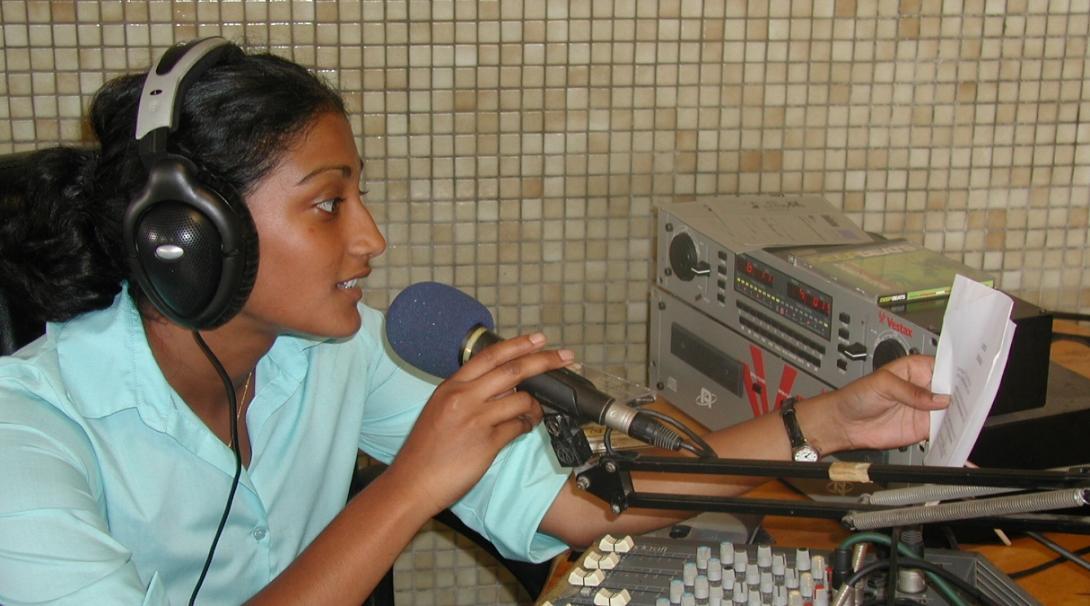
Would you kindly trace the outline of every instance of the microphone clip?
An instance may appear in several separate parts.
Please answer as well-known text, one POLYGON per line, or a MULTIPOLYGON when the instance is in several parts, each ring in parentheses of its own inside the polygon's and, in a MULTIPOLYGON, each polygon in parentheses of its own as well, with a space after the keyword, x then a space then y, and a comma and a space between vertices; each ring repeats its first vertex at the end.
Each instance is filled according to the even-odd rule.
POLYGON ((549 436, 552 448, 561 466, 574 468, 583 466, 592 458, 593 452, 588 440, 581 426, 573 417, 558 413, 545 413, 543 423, 549 436))

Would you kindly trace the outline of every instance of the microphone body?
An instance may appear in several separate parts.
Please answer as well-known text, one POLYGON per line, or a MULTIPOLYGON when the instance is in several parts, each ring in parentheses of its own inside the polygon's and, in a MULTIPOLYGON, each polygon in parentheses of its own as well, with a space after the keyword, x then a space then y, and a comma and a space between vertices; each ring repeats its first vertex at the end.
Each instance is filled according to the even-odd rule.
MULTIPOLYGON (((389 307, 386 326, 387 339, 396 353, 414 367, 438 377, 447 378, 472 357, 487 347, 504 339, 492 331, 494 324, 490 313, 482 304, 454 287, 434 282, 421 282, 409 286, 396 297, 389 307)), ((628 435, 643 442, 670 450, 678 450, 681 446, 681 438, 654 418, 626 405, 597 389, 591 381, 567 368, 544 373, 523 381, 518 387, 532 395, 546 408, 582 421, 590 420, 628 435)))
MULTIPOLYGON (((527 379, 519 384, 519 388, 533 395, 544 407, 578 419, 589 420, 618 431, 649 444, 671 450, 680 449, 680 437, 654 419, 600 391, 590 380, 568 369, 557 369, 527 379)), ((478 325, 468 333, 462 349, 462 360, 463 364, 482 350, 504 339, 484 326, 478 325)))

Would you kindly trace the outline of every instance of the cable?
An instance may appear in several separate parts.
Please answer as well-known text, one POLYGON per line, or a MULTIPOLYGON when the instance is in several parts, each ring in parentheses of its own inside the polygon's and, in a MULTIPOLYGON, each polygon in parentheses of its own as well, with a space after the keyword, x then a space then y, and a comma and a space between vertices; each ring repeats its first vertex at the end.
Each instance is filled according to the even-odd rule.
MULTIPOLYGON (((687 435, 693 444, 682 441, 680 445, 681 449, 688 451, 703 459, 713 458, 717 456, 713 448, 689 427, 677 420, 663 413, 646 408, 640 407, 639 412, 647 415, 674 426, 687 435)), ((617 452, 612 445, 612 429, 607 427, 603 435, 603 445, 605 451, 609 456, 635 458, 635 454, 617 452)))
MULTIPOLYGON (((888 560, 888 567, 886 589, 888 601, 888 606, 894 606, 896 595, 897 578, 899 562, 900 549, 890 549, 888 560)), ((893 545, 901 545, 901 527, 894 527, 891 532, 891 541, 893 545)))
MULTIPOLYGON (((861 532, 849 536, 837 546, 842 549, 850 549, 854 544, 865 542, 875 542, 890 548, 893 544, 890 538, 878 532, 861 532)), ((953 606, 964 606, 964 603, 950 585, 944 581, 941 575, 928 572, 926 576, 953 606)), ((914 557, 915 555, 908 546, 902 543, 897 543, 897 548, 903 556, 914 557)))
POLYGON ((663 413, 645 408, 641 408, 640 412, 653 417, 659 420, 673 425, 686 434, 689 438, 702 452, 698 452, 691 448, 686 448, 695 453, 701 458, 714 458, 717 456, 713 448, 689 427, 670 416, 663 413))
POLYGON ((233 501, 240 479, 242 466, 241 461, 240 442, 238 433, 237 416, 238 404, 236 399, 234 387, 228 374, 221 363, 202 338, 198 331, 194 330, 192 333, 196 342, 211 363, 223 382, 228 397, 232 450, 235 456, 235 472, 221 519, 214 536, 204 565, 190 597, 189 605, 193 606, 214 557, 215 551, 229 515, 233 501))
MULTIPOLYGON (((994 603, 968 582, 941 566, 914 557, 902 556, 899 561, 902 566, 910 568, 917 568, 923 570, 927 573, 943 579, 950 582, 975 601, 981 604, 990 605, 994 603)), ((867 576, 877 571, 890 568, 889 560, 879 560, 868 564, 861 568, 848 578, 840 590, 844 591, 853 586, 867 576)), ((965 604, 957 595, 945 596, 952 604, 965 604)))
POLYGON ((1064 558, 1087 570, 1090 570, 1090 563, 1076 554, 1051 540, 1037 532, 1027 531, 1025 534, 1059 554, 1064 558))
POLYGON ((603 443, 604 449, 607 455, 617 458, 633 459, 637 458, 637 454, 633 452, 616 451, 612 444, 612 438, 613 428, 606 426, 603 436, 603 443))
MULTIPOLYGON (((1066 557, 1061 556, 1035 566, 1012 572, 1005 574, 1013 580, 1017 580, 1041 572, 1057 565, 1069 561, 1066 557)), ((1084 555, 1090 552, 1090 546, 1087 546, 1072 552, 1077 555, 1084 555)))

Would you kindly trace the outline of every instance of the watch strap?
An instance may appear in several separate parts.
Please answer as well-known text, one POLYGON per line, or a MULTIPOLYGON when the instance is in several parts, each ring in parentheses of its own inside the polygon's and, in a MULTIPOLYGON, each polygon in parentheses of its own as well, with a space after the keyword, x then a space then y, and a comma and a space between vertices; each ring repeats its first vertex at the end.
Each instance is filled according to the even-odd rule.
POLYGON ((795 408, 798 398, 794 397, 789 397, 782 402, 781 407, 781 415, 789 440, 794 458, 799 459, 800 450, 808 450, 806 459, 815 458, 819 456, 816 450, 809 443, 806 439, 798 422, 795 408))
POLYGON ((781 409, 781 416, 792 448, 796 448, 806 444, 805 438, 798 423, 795 411, 795 406, 798 399, 795 397, 789 397, 782 402, 781 409))

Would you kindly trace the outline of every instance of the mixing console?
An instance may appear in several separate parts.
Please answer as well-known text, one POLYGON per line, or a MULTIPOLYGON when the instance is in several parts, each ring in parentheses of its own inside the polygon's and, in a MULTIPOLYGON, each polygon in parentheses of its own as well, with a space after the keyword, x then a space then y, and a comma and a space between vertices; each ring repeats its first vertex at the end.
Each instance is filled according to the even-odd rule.
MULTIPOLYGON (((837 602, 831 585, 830 551, 713 541, 646 536, 617 538, 608 535, 582 555, 567 577, 567 586, 542 606, 767 606, 828 606, 837 602)), ((1030 605, 1038 603, 979 554, 929 548, 924 556, 928 562, 941 566, 970 584, 989 600, 1002 605, 1030 605)), ((904 579, 897 592, 898 603, 945 604, 950 603, 916 572, 917 583, 904 579)), ((886 585, 885 574, 876 574, 859 584, 856 605, 881 596, 886 585)))

